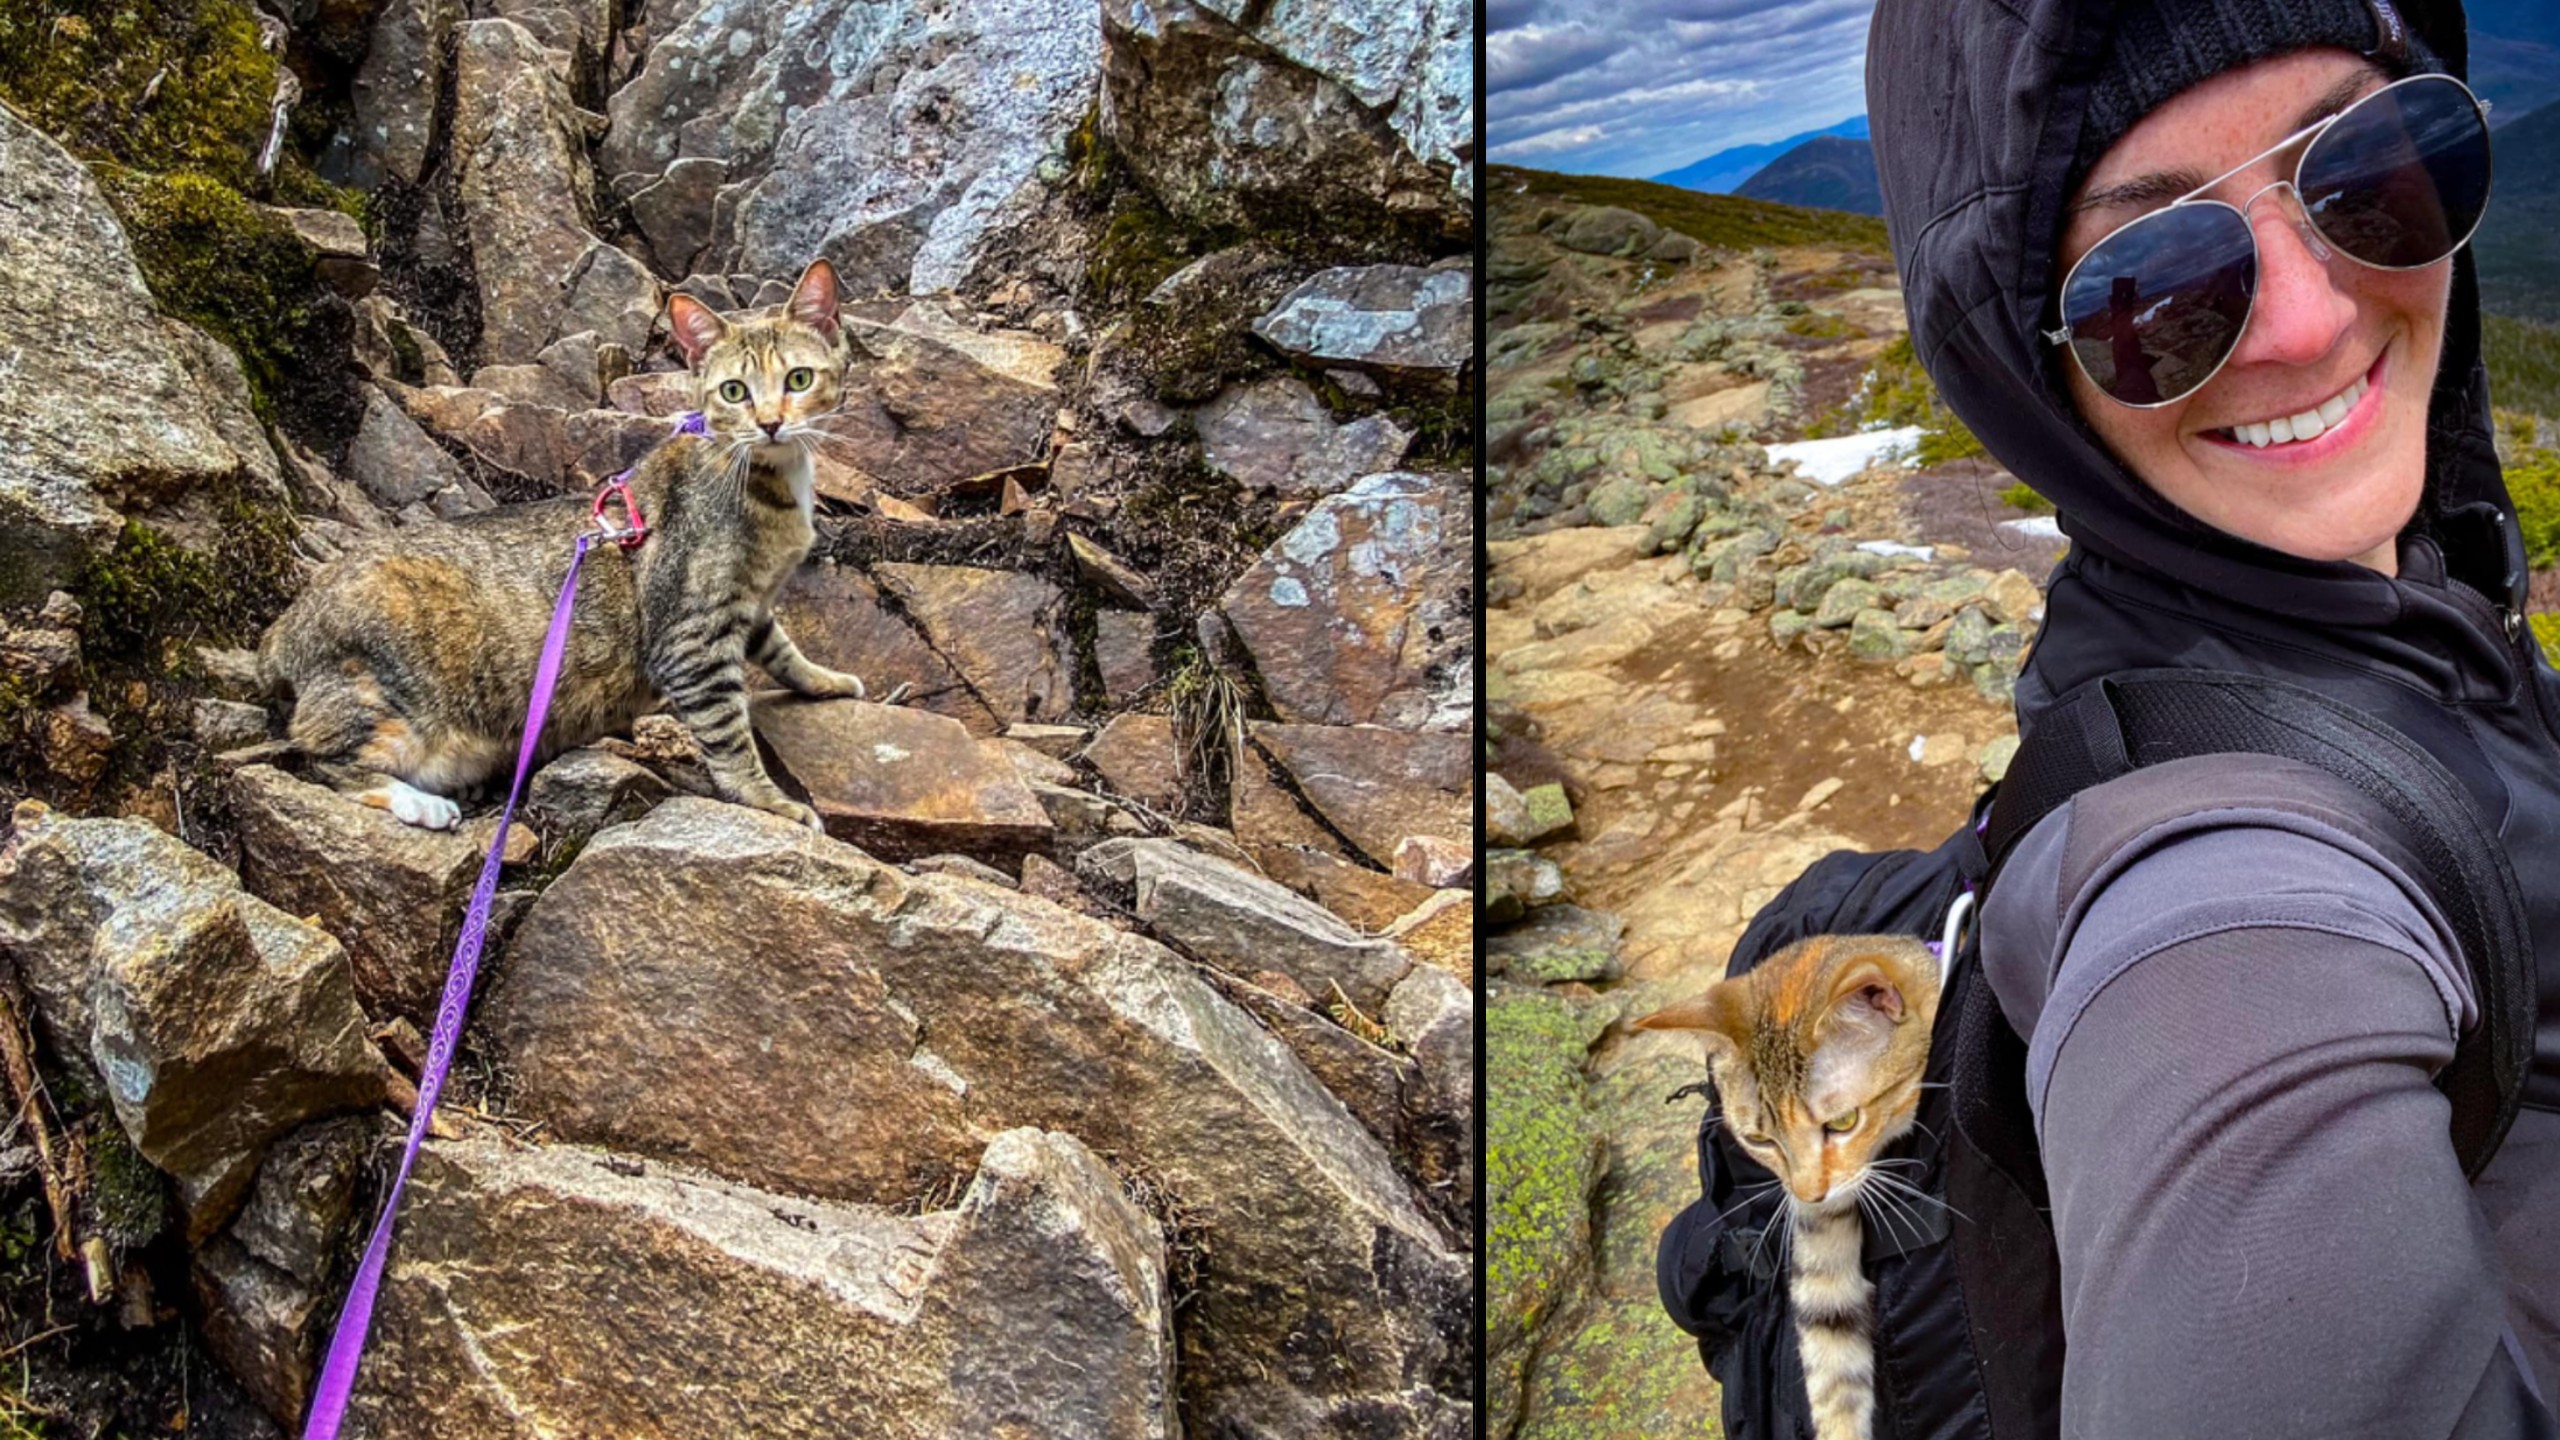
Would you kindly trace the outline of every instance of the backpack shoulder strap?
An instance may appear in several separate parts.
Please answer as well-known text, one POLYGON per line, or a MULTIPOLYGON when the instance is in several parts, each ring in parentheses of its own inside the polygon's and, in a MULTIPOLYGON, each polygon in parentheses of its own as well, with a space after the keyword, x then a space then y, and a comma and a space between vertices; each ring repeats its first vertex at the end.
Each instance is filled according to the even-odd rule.
POLYGON ((2452 1101, 2451 1134, 2467 1175, 2477 1176, 2504 1137, 2520 1104, 2534 1041, 2534 968, 2522 897, 2505 850, 2453 776, 2435 758, 2391 725, 2312 690, 2264 677, 2194 669, 2160 669, 2106 676, 2065 695, 2040 718, 1992 799, 1983 837, 1993 875, 2034 824, 2079 791, 2149 765, 2200 755, 2240 752, 2278 756, 2319 767, 2379 803, 2422 870, 2420 878, 2453 928, 2471 975, 2481 1023, 2458 1038, 2454 1058, 2436 1081, 2452 1101))

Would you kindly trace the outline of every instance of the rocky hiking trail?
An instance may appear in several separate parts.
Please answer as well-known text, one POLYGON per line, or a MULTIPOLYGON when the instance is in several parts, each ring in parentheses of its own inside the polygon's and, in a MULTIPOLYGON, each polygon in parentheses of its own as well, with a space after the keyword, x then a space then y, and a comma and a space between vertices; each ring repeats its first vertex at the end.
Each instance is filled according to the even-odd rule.
POLYGON ((2015 748, 2007 691, 2041 613, 2036 583, 2060 547, 2002 496, 2014 480, 1978 457, 1912 462, 1932 433, 1893 408, 1902 308, 1879 232, 1863 243, 1709 245, 1637 211, 1562 200, 1532 177, 1496 169, 1490 186, 1487 697, 1493 747, 1487 780, 1487 1187, 1490 1434, 1544 1439, 1721 1434, 1715 1384, 1655 1296, 1654 1242, 1668 1219, 1695 1197, 1696 1102, 1664 1099, 1703 1074, 1695 1040, 1623 1023, 1721 979, 1727 952, 1756 908, 1827 850, 1936 845, 2015 748))
POLYGON ((733 313, 774 305, 816 254, 844 276, 849 398, 816 451, 818 545, 777 606, 804 650, 905 704, 756 698, 754 728, 776 778, 820 812, 824 835, 715 799, 690 736, 663 715, 541 768, 511 838, 472 1019, 407 1198, 346 1434, 1412 1437, 1473 1435, 1475 547, 1470 7, 1352 2, 1321 16, 1201 3, 740 5, 727 0, 167 0, 109 11, 0 0, 0 441, 23 461, 0 476, 0 1094, 0 1435, 292 1433, 401 1135, 495 796, 436 834, 356 804, 281 741, 249 650, 309 573, 347 550, 511 502, 588 491, 663 439, 691 397, 662 320, 675 292, 733 313))

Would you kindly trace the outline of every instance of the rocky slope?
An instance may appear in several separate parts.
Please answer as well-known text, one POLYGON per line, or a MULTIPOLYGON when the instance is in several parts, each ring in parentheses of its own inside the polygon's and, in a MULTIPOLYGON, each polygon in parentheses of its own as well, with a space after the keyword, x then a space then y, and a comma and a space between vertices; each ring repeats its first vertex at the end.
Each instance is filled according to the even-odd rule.
POLYGON ((1488 787, 1487 1126, 1489 1433, 1502 1437, 1719 1435, 1714 1382, 1657 1302, 1652 1261, 1660 1227, 1695 1195, 1696 1101, 1663 1102, 1703 1070, 1693 1040, 1622 1023, 1721 978, 1726 953, 1755 909, 1825 850, 1936 843, 2015 746, 2007 692, 2040 615, 2037 585, 2057 547, 2001 496, 2013 481, 1977 457, 1920 466, 1904 456, 1960 447, 1912 397, 1896 352, 1902 307, 1881 249, 1860 245, 1703 246, 1679 224, 1728 236, 1720 197, 1692 197, 1654 217, 1496 187, 1489 264, 1487 697, 1496 746, 1488 787))
POLYGON ((410 1196, 349 1428, 364 1435, 820 1433, 871 1416, 864 1433, 1455 1437, 1472 1433, 1474 614, 1469 10, 1453 5, 735 3, 730 0, 160 0, 91 18, 0 0, 0 448, 0 684, 0 1070, 16 1120, 0 1132, 0 1346, 27 1368, 0 1384, 0 1424, 265 1436, 292 1428, 399 1133, 462 906, 494 819, 431 835, 349 802, 280 743, 243 651, 312 570, 358 538, 596 485, 664 436, 689 397, 661 315, 679 291, 731 311, 773 304, 814 254, 847 277, 852 383, 818 459, 821 543, 782 605, 805 649, 907 703, 758 701, 755 725, 777 773, 825 817, 824 837, 712 799, 689 738, 664 718, 552 762, 532 781, 470 1030, 410 1196))

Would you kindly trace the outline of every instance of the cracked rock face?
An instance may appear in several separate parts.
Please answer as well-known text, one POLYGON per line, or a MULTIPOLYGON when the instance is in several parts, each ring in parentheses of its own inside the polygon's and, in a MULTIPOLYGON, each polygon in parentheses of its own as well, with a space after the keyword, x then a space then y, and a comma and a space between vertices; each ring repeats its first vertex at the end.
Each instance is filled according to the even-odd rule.
POLYGON ((862 1434, 890 1440, 1057 1434, 1108 1440, 1173 1440, 1172 1335, 1161 1238, 1106 1165, 1072 1136, 1025 1127, 1000 1133, 973 1155, 974 1177, 957 1207, 916 1215, 810 1200, 575 1146, 520 1147, 488 1137, 438 1144, 421 1155, 348 1418, 350 1436, 561 1434, 667 1438, 842 1434, 856 1416, 862 1434))
POLYGON ((520 1082, 517 1111, 561 1136, 711 1168, 755 1184, 848 1200, 896 1202, 962 1172, 993 1131, 1023 1124, 1069 1129, 1094 1148, 1145 1164, 1194 1216, 1205 1253, 1198 1297, 1187 1310, 1181 1382, 1195 1424, 1268 1435, 1436 1435, 1435 1423, 1464 1423, 1470 1364, 1471 1265, 1420 1210, 1381 1147, 1276 1039, 1152 942, 983 880, 901 874, 846 845, 743 807, 680 798, 596 838, 526 917, 484 1008, 488 1034, 520 1082), (1340 1429, 1359 1414, 1401 1417, 1378 1430, 1340 1429))

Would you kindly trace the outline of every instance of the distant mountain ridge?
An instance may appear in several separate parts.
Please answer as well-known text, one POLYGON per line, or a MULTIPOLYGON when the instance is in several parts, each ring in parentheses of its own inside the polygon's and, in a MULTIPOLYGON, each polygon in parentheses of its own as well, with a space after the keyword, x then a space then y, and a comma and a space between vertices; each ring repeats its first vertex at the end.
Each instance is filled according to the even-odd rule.
POLYGON ((1775 142, 1731 147, 1683 167, 1651 177, 1654 182, 1710 193, 1733 193, 1738 186, 1779 157, 1810 140, 1826 137, 1840 137, 1863 141, 1869 136, 1868 117, 1862 113, 1820 130, 1806 131, 1775 142))
POLYGON ((1872 145, 1864 139, 1830 136, 1809 140, 1776 158, 1737 188, 1736 195, 1798 206, 1838 210, 1881 217, 1883 210, 1872 145))
POLYGON ((2560 104, 2552 104, 2500 126, 2493 139, 2493 182, 2488 212, 2471 243, 2479 270, 2484 309, 2545 324, 2560 323, 2560 104))

